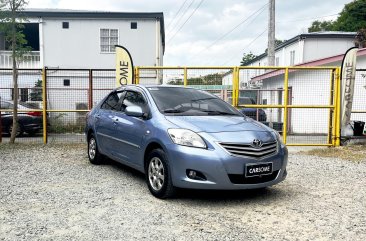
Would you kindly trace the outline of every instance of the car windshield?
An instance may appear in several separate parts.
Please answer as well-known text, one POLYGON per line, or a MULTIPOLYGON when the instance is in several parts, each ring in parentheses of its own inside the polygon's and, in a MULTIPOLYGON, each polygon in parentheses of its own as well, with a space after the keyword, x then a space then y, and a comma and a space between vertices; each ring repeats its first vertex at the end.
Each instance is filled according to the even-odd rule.
POLYGON ((211 94, 204 91, 193 89, 188 88, 170 87, 147 87, 152 96, 160 112, 166 115, 198 116, 199 115, 223 115, 242 116, 242 114, 230 105, 225 102, 219 98, 211 94))

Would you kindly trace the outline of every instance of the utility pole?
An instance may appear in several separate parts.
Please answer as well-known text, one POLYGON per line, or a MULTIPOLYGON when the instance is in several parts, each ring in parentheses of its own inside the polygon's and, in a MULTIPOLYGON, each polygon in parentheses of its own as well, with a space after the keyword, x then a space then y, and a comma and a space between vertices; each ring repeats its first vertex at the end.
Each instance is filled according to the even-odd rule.
POLYGON ((268 59, 268 66, 275 66, 275 0, 269 0, 269 13, 268 32, 268 55, 267 53, 268 59))

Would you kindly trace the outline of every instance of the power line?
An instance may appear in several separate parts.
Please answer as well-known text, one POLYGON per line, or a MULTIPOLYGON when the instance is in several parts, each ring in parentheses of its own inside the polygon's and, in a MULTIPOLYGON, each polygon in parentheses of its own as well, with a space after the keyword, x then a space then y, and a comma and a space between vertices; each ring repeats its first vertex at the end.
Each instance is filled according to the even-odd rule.
POLYGON ((185 10, 184 11, 180 16, 176 22, 176 23, 173 27, 172 25, 171 31, 172 31, 174 30, 177 25, 178 27, 178 25, 183 17, 184 17, 194 2, 196 0, 192 0, 185 10))
POLYGON ((176 18, 182 9, 184 5, 185 5, 188 0, 185 0, 178 10, 174 15, 174 17, 172 21, 170 22, 166 28, 167 30, 169 28, 176 18))
MULTIPOLYGON (((260 37, 269 29, 266 29, 258 35, 248 44, 244 47, 244 50, 248 48, 260 37)), ((222 64, 223 66, 227 64, 227 63, 231 61, 235 58, 237 57, 235 56, 234 56, 228 60, 223 64, 222 64)))
POLYGON ((265 8, 268 4, 269 3, 267 3, 260 8, 249 16, 243 20, 233 28, 227 32, 222 35, 218 38, 211 44, 205 48, 203 49, 195 55, 194 56, 194 57, 198 55, 204 51, 209 49, 210 48, 225 37, 231 33, 236 29, 246 22, 247 21, 253 16, 259 13, 258 15, 262 12, 263 12, 265 8))
POLYGON ((193 15, 196 11, 201 5, 205 0, 201 0, 199 4, 197 6, 189 16, 186 20, 175 33, 167 42, 168 44, 176 35, 183 27, 193 15))

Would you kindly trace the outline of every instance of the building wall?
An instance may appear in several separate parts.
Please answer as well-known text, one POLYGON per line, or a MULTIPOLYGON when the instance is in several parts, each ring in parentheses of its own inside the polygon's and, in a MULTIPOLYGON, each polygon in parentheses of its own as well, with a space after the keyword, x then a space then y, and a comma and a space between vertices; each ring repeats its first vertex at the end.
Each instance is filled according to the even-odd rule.
POLYGON ((345 53, 349 48, 354 47, 354 40, 352 39, 339 39, 335 38, 329 39, 318 39, 308 38, 310 39, 306 39, 304 47, 304 58, 303 62, 308 62, 314 60, 320 59, 345 53))
POLYGON ((44 57, 43 61, 45 66, 65 68, 115 68, 115 53, 101 53, 100 46, 100 28, 119 29, 119 44, 127 48, 131 54, 135 65, 153 66, 157 64, 156 57, 157 53, 162 53, 161 35, 157 39, 156 32, 157 29, 155 20, 144 20, 138 19, 134 20, 108 19, 57 19, 45 18, 42 23, 43 50, 41 45, 41 51, 44 57), (69 29, 63 29, 62 25, 63 20, 69 22, 69 29), (131 29, 130 22, 137 22, 137 29, 131 29), (156 49, 156 40, 160 41, 158 51, 156 49))
MULTIPOLYGON (((280 66, 290 66, 290 55, 291 51, 295 51, 295 58, 294 65, 302 63, 303 41, 298 41, 276 51, 275 52, 275 65, 280 66), (278 58, 278 64, 276 64, 276 58, 278 58)), ((264 57, 250 64, 250 66, 259 66, 263 67, 264 66, 268 66, 268 60, 267 56, 264 57)))

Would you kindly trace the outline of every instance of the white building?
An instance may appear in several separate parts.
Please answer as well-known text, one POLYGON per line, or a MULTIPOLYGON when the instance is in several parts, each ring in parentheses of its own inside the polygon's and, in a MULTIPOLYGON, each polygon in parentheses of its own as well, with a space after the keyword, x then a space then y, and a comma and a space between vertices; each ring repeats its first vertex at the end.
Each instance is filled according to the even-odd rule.
MULTIPOLYGON (((89 106, 88 101, 89 75, 88 69, 115 69, 115 45, 122 45, 128 49, 132 57, 135 66, 162 66, 165 46, 165 40, 164 17, 162 12, 150 13, 84 11, 39 9, 37 10, 26 10, 22 13, 29 21, 24 24, 23 32, 28 42, 28 46, 32 47, 32 51, 26 55, 26 61, 21 63, 18 67, 34 69, 19 74, 20 100, 25 101, 31 100, 30 95, 36 82, 42 79, 41 71, 35 70, 46 67, 53 70, 48 72, 47 84, 48 92, 48 109, 66 110, 85 109, 89 106), (65 71, 61 69, 85 69, 78 71, 65 71)), ((114 72, 109 71, 94 71, 93 76, 93 88, 101 89, 93 91, 93 104, 97 102, 111 89, 116 88, 114 72)), ((0 73, 0 99, 12 99, 12 78, 11 71, 2 69, 0 73)), ((12 68, 11 53, 3 35, 0 34, 0 68, 12 68)))
MULTIPOLYGON (((323 58, 345 53, 346 50, 354 46, 354 42, 356 34, 355 32, 316 32, 314 33, 301 34, 284 42, 275 48, 275 66, 292 66, 323 58)), ((267 53, 263 53, 251 61, 247 66, 268 66, 268 62, 267 53)))
MULTIPOLYGON (((163 65, 163 57, 165 45, 164 18, 162 13, 95 12, 91 11, 53 10, 27 10, 22 13, 30 22, 24 23, 25 27, 23 31, 29 44, 33 50, 29 55, 29 59, 19 67, 36 68, 48 67, 69 68, 115 68, 114 45, 118 44, 127 48, 133 57, 135 66, 159 66, 163 65)), ((7 50, 7 46, 4 40, 4 36, 0 36, 0 67, 4 68, 11 67, 10 54, 7 50)))
MULTIPOLYGON (((297 66, 301 67, 310 66, 341 66, 342 59, 344 54, 349 48, 354 47, 355 33, 337 32, 320 32, 299 35, 283 43, 276 48, 275 54, 276 66, 297 66)), ((289 71, 289 104, 294 105, 330 105, 330 89, 331 70, 317 70, 293 71, 289 71)), ((241 71, 240 76, 241 96, 257 93, 256 96, 259 104, 280 105, 284 103, 284 71, 254 69, 241 71)), ((326 134, 329 121, 329 109, 304 109, 290 108, 288 115, 289 119, 288 132, 296 134, 326 134)), ((357 64, 356 85, 354 99, 353 111, 366 111, 365 97, 366 95, 366 81, 365 77, 366 59, 366 49, 359 49, 357 56, 357 64)), ((266 109, 267 121, 272 122, 283 122, 283 109, 266 109)), ((266 67, 268 62, 266 52, 250 62, 248 66, 257 66, 266 67)), ((360 113, 353 113, 351 119, 356 120, 366 121, 366 114, 360 113)), ((225 78, 225 84, 230 84, 232 81, 230 75, 225 78)))

